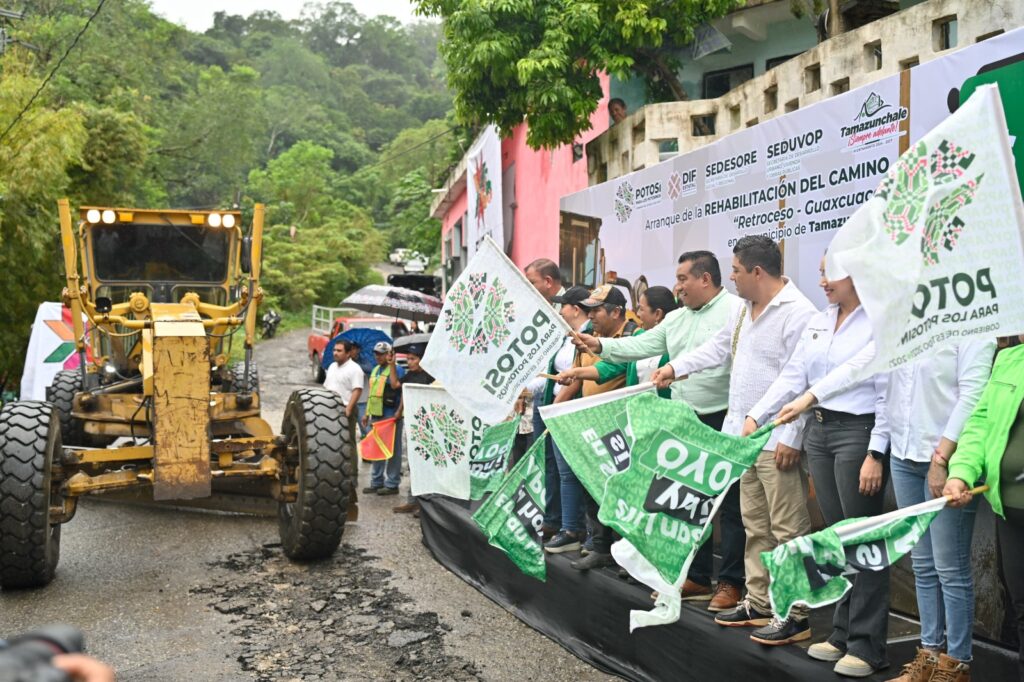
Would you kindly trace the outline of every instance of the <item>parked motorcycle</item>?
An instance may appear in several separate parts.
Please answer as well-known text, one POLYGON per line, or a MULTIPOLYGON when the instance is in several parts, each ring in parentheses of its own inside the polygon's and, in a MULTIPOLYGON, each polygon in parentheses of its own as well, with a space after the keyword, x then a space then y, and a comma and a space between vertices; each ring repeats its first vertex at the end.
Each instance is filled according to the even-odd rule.
POLYGON ((281 316, 271 309, 264 313, 261 319, 261 334, 262 338, 273 338, 276 332, 277 327, 282 320, 281 316))

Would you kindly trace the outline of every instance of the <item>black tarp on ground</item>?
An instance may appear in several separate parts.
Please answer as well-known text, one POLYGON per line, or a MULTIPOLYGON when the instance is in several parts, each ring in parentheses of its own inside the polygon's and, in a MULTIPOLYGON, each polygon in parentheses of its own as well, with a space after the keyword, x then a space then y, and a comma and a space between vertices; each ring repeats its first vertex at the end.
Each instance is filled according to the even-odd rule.
MULTIPOLYGON (((682 619, 674 625, 639 629, 632 635, 628 632, 629 610, 650 608, 649 589, 622 581, 611 568, 583 573, 571 569, 568 556, 548 556, 548 580, 542 583, 521 573, 500 550, 490 546, 471 519, 464 503, 438 496, 421 497, 421 526, 425 545, 438 562, 529 625, 595 667, 631 680, 697 681, 738 680, 753 674, 757 680, 843 680, 831 671, 831 665, 809 659, 802 646, 764 647, 749 640, 749 629, 719 627, 705 609, 684 604, 682 619)), ((1008 652, 986 648, 975 652, 973 679, 981 681, 1014 679, 1013 660, 1008 652)), ((901 619, 890 619, 890 659, 894 664, 905 662, 913 656, 917 630, 901 619)), ((831 610, 821 609, 812 614, 813 641, 823 640, 830 631, 831 610)), ((866 679, 887 680, 898 675, 899 665, 866 679)))

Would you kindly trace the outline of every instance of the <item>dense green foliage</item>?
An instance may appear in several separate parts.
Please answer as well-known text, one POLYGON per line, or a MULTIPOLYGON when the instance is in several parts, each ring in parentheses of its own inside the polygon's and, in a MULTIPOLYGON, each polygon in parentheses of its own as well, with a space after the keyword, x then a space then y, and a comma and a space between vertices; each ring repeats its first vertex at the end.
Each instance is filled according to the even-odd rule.
MULTIPOLYGON (((299 20, 287 21, 268 11, 244 17, 217 13, 213 28, 199 35, 153 15, 146 0, 108 2, 47 86, 0 145, 0 270, 5 281, 0 306, 0 373, 18 374, 37 303, 58 298, 62 285, 55 201, 67 195, 73 204, 214 208, 238 205, 248 212, 256 201, 268 204, 263 284, 271 305, 296 311, 316 302, 334 305, 351 290, 378 277, 371 270, 391 246, 408 246, 432 254, 439 249, 439 223, 427 217, 432 188, 442 181, 456 143, 442 63, 437 56, 440 26, 432 22, 404 26, 387 17, 365 18, 343 1, 308 2, 299 20)), ((99 0, 36 0, 26 18, 9 26, 13 37, 41 47, 38 53, 15 46, 0 58, 0 132, 14 120, 84 26, 99 0)))
POLYGON ((533 0, 415 0, 420 12, 444 18, 443 54, 459 120, 471 126, 492 122, 509 131, 525 119, 529 125, 527 141, 534 148, 553 147, 572 142, 578 134, 591 128, 589 119, 602 95, 597 74, 604 71, 626 79, 632 72, 646 79, 650 90, 671 99, 687 99, 677 76, 677 49, 692 40, 696 26, 745 4, 742 0, 533 0))

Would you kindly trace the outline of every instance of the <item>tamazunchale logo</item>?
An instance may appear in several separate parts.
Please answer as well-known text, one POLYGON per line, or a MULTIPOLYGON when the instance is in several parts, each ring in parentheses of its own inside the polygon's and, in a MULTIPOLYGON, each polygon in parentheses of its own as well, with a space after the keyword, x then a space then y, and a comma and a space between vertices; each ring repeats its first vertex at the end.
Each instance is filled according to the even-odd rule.
POLYGON ((617 217, 620 222, 624 222, 630 218, 634 204, 634 190, 630 182, 626 181, 619 184, 615 194, 615 212, 617 217))
POLYGON ((410 441, 415 443, 420 455, 437 467, 445 467, 458 464, 464 457, 467 438, 464 418, 455 411, 441 404, 432 403, 428 406, 419 407, 410 423, 410 441))
POLYGON ((965 180, 964 176, 975 159, 975 154, 944 139, 934 151, 929 152, 924 142, 919 142, 912 151, 902 156, 890 170, 875 195, 886 200, 884 216, 886 230, 897 245, 904 244, 914 232, 923 212, 929 209, 919 245, 926 265, 938 264, 941 250, 953 251, 966 224, 956 215, 960 209, 972 203, 977 194, 984 174, 965 180), (928 208, 924 202, 931 189, 944 186, 943 195, 928 208))
POLYGON ((861 109, 856 119, 869 118, 873 116, 883 109, 892 106, 884 102, 885 101, 877 94, 872 92, 862 105, 861 109))
POLYGON ((479 273, 468 276, 468 282, 458 281, 448 295, 448 306, 444 310, 444 329, 448 333, 450 344, 458 351, 468 350, 471 355, 485 353, 492 347, 500 347, 510 334, 510 326, 515 320, 515 306, 502 282, 496 277, 488 284, 488 273, 479 273))

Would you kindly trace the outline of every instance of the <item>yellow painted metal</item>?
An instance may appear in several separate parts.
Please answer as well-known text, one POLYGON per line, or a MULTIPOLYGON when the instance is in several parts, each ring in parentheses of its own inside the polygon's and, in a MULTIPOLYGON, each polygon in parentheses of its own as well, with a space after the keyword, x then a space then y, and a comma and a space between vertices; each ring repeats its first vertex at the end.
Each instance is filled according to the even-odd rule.
POLYGON ((209 347, 201 321, 192 307, 179 304, 152 304, 155 319, 153 359, 154 376, 153 411, 154 444, 154 499, 190 499, 209 496, 211 491, 210 456, 210 390, 209 347))
MULTIPOLYGON (((257 303, 262 294, 259 284, 261 271, 262 251, 262 238, 264 218, 264 207, 261 203, 254 207, 252 230, 251 268, 249 282, 249 296, 255 299, 253 303, 257 303)), ((253 348, 257 318, 257 305, 249 305, 245 320, 245 348, 253 348)))
POLYGON ((76 350, 83 351, 85 347, 84 326, 82 321, 81 286, 76 262, 77 258, 69 201, 61 198, 58 203, 61 236, 64 258, 66 281, 66 287, 65 292, 71 313, 76 350))
POLYGON ((117 448, 101 449, 94 449, 74 451, 74 454, 81 464, 99 464, 111 462, 117 462, 141 460, 147 460, 153 458, 153 447, 149 445, 141 446, 126 446, 117 448))
POLYGON ((141 332, 142 348, 142 361, 140 369, 143 377, 143 396, 153 396, 153 330, 146 329, 141 332))
POLYGON ((133 487, 148 479, 152 478, 152 470, 148 469, 125 469, 92 476, 80 471, 73 475, 64 483, 63 492, 69 496, 78 496, 96 492, 133 487))

